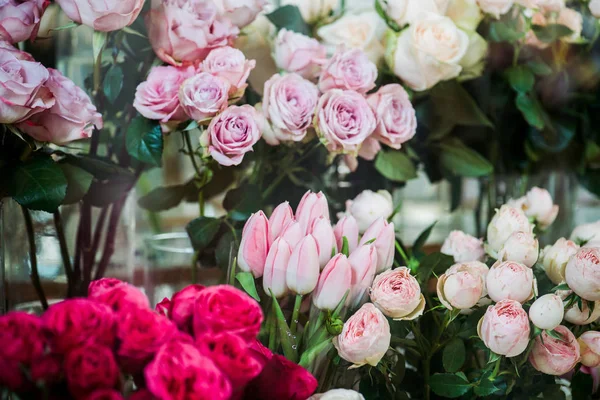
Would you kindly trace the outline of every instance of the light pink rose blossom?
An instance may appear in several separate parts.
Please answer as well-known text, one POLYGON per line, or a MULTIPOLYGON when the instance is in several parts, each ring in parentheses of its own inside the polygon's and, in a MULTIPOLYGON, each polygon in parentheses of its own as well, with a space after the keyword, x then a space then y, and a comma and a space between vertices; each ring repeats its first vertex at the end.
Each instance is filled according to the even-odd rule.
POLYGON ((455 264, 449 268, 446 272, 446 274, 450 273, 454 273, 465 269, 469 270, 473 274, 478 275, 482 279, 484 283, 482 297, 487 295, 486 279, 490 269, 485 263, 478 261, 469 261, 455 264))
POLYGON ((55 103, 50 109, 34 115, 18 125, 20 129, 38 141, 49 142, 56 144, 64 144, 74 140, 90 137, 94 126, 98 129, 102 129, 103 123, 101 114, 97 110, 86 93, 72 81, 64 76, 58 70, 49 69, 49 78, 45 85, 55 98, 55 103))
POLYGON ((600 248, 581 248, 575 255, 570 258, 565 269, 565 279, 570 288, 578 295, 583 298, 590 301, 596 301, 600 300, 600 248))
POLYGON ((312 295, 313 304, 320 310, 334 310, 338 305, 351 287, 352 275, 352 269, 347 257, 342 254, 338 254, 327 263, 320 276, 316 287, 312 295))
POLYGON ((319 89, 324 93, 333 89, 353 90, 362 94, 366 93, 375 87, 375 82, 377 78, 377 67, 367 56, 361 49, 347 49, 341 46, 333 56, 323 67, 319 81, 319 89))
POLYGON ((537 261, 539 254, 539 243, 532 233, 526 232, 514 232, 502 246, 498 254, 498 260, 505 261, 513 261, 521 263, 531 268, 537 261))
POLYGON ((395 149, 400 149, 402 144, 413 138, 416 133, 417 125, 416 113, 407 93, 401 85, 397 84, 390 84, 381 87, 376 93, 369 95, 368 102, 374 111, 377 119, 377 127, 373 135, 381 142, 395 149))
POLYGON ((495 353, 509 357, 514 357, 519 355, 525 351, 529 343, 530 327, 528 316, 520 303, 512 300, 503 300, 492 306, 488 307, 487 311, 478 324, 478 334, 486 346, 495 353))
POLYGON ((230 96, 235 97, 240 97, 247 86, 246 82, 251 71, 256 67, 256 60, 247 60, 243 52, 238 49, 226 46, 215 49, 211 51, 203 62, 201 67, 203 71, 220 77, 226 80, 230 83, 230 96))
POLYGON ((245 272, 252 272, 255 278, 260 278, 263 274, 265 263, 269 249, 268 239, 269 235, 269 221, 263 212, 259 211, 251 216, 246 223, 243 230, 239 249, 237 262, 241 270, 245 272))
POLYGON ((37 35, 44 10, 49 4, 49 0, 3 0, 0 5, 0 39, 12 43, 16 43, 28 40, 34 40, 37 35))
POLYGON ((486 279, 486 286, 490 298, 497 302, 508 299, 517 301, 523 303, 532 298, 535 293, 535 282, 532 269, 520 263, 510 261, 504 262, 498 261, 491 267, 486 279))
POLYGON ((296 142, 304 139, 312 122, 319 96, 318 88, 311 82, 294 73, 283 75, 275 75, 265 82, 262 107, 271 129, 263 136, 269 145, 277 145, 283 142, 296 142))
POLYGON ((376 126, 376 119, 365 98, 355 91, 333 89, 322 96, 319 101, 315 121, 315 127, 320 138, 330 152, 356 155, 364 141, 372 134, 376 126))
POLYGON ((206 146, 211 156, 220 164, 225 166, 238 165, 241 163, 245 154, 253 150, 252 147, 257 143, 260 138, 264 121, 256 110, 251 105, 243 105, 241 106, 231 106, 212 120, 206 132, 203 142, 206 146))
POLYGON ((105 0, 101 2, 94 0, 56 0, 66 15, 74 21, 91 27, 97 31, 113 31, 121 29, 132 24, 140 13, 144 4, 144 0, 105 0))
POLYGON ((580 345, 581 361, 582 365, 587 367, 594 368, 600 366, 600 332, 596 331, 589 331, 582 334, 578 339, 579 347, 580 345))
POLYGON ((523 204, 523 210, 527 216, 535 219, 540 227, 540 228, 545 229, 553 223, 557 216, 559 211, 559 205, 554 205, 553 200, 549 192, 545 189, 534 187, 526 194, 524 203, 523 204))
POLYGON ((351 368, 357 368, 366 364, 376 366, 386 353, 390 345, 391 339, 391 335, 389 323, 383 314, 371 302, 363 305, 360 309, 345 322, 341 334, 333 338, 333 343, 341 358, 354 364, 351 368))
POLYGON ((10 53, 16 58, 19 60, 26 61, 35 62, 35 59, 28 53, 20 50, 9 42, 2 40, 0 40, 0 52, 8 51, 10 53))
POLYGON ((496 213, 489 224, 487 230, 487 238, 489 250, 492 252, 498 252, 502 246, 514 232, 525 232, 529 233, 533 232, 533 228, 524 212, 520 208, 512 207, 508 205, 503 205, 496 213))
POLYGON ((257 16, 263 9, 268 2, 265 0, 213 0, 219 12, 222 16, 231 20, 233 24, 241 28, 245 27, 254 21, 257 16))
POLYGON ((438 278, 437 287, 437 293, 441 303, 450 310, 455 309, 466 310, 475 306, 483 295, 485 285, 484 280, 478 272, 464 264, 458 264, 438 278))
POLYGON ((529 361, 536 370, 549 375, 559 376, 565 374, 573 369, 580 359, 580 347, 574 335, 567 327, 561 325, 554 329, 558 334, 563 335, 561 339, 553 338, 545 331, 535 338, 535 341, 529 357, 529 361))
POLYGON ((442 253, 453 257, 455 262, 459 263, 473 261, 483 261, 485 257, 485 252, 483 244, 483 240, 479 239, 467 234, 462 231, 456 230, 451 232, 444 242, 441 249, 442 253))
POLYGON ((179 101, 183 109, 188 116, 194 120, 199 121, 213 117, 227 108, 228 104, 230 85, 228 81, 205 72, 201 72, 183 82, 179 91, 179 101))
POLYGON ((415 277, 410 274, 410 270, 404 266, 396 269, 387 271, 377 276, 374 281, 371 290, 370 298, 374 305, 378 308, 387 316, 396 320, 412 320, 422 315, 425 307, 425 299, 421 292, 419 284, 415 277))
POLYGON ((273 56, 277 67, 289 72, 294 72, 307 79, 312 80, 319 76, 322 66, 326 61, 327 56, 325 47, 320 44, 317 40, 301 34, 285 29, 280 30, 275 40, 273 56))
POLYGON ((562 322, 564 315, 564 307, 562 299, 557 294, 547 294, 540 297, 530 306, 529 315, 530 319, 534 325, 540 329, 551 330, 555 329, 562 322))

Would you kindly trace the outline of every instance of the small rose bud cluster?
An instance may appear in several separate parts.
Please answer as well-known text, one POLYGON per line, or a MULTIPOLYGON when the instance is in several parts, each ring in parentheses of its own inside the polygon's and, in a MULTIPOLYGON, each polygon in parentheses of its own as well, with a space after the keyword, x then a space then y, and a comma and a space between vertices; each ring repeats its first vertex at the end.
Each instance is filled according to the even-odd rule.
POLYGON ((527 217, 535 221, 538 227, 543 230, 549 227, 555 220, 559 211, 559 206, 554 204, 550 193, 545 189, 535 187, 528 191, 526 195, 518 199, 509 201, 508 204, 517 208, 521 208, 527 217))

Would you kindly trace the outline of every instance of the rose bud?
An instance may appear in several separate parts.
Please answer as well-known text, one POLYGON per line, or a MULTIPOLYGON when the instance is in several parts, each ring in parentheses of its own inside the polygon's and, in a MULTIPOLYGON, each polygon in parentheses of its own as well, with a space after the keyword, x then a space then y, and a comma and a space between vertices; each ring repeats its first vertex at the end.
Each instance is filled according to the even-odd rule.
POLYGON ((2 14, 0 17, 0 39, 8 42, 14 44, 28 40, 34 41, 38 32, 42 16, 49 2, 45 0, 25 0, 20 2, 10 1, 4 2, 0 7, 2 14))
POLYGON ((534 187, 526 194, 523 209, 526 215, 531 218, 535 219, 541 229, 545 229, 553 223, 557 216, 559 211, 559 205, 554 205, 550 193, 545 189, 534 187))
POLYGON ((274 210, 269 219, 269 247, 283 232, 288 224, 294 220, 294 216, 293 211, 288 202, 287 201, 278 205, 274 210))
POLYGON ((115 312, 118 314, 123 313, 128 313, 132 308, 135 309, 137 308, 149 310, 150 306, 149 300, 143 292, 134 286, 126 283, 122 283, 106 290, 95 291, 92 293, 88 293, 88 299, 107 305, 115 312))
POLYGON ((230 85, 229 97, 240 97, 247 86, 247 80, 251 71, 256 67, 256 60, 247 60, 243 52, 238 49, 227 46, 213 49, 202 63, 202 71, 207 72, 228 81, 230 85))
POLYGON ((260 278, 263 274, 266 259, 269 248, 268 246, 269 232, 269 222, 263 211, 251 215, 245 225, 242 233, 242 237, 238 253, 237 263, 240 269, 245 272, 252 272, 255 278, 260 278))
POLYGON ((565 326, 559 325, 554 331, 561 335, 562 339, 557 339, 551 336, 545 331, 536 337, 529 357, 529 361, 536 370, 549 375, 558 376, 565 374, 573 369, 580 359, 580 347, 573 333, 565 326))
POLYGON ((457 264, 450 269, 438 278, 437 287, 437 293, 441 303, 450 310, 456 308, 462 310, 469 309, 475 306, 483 295, 485 285, 484 280, 480 274, 464 264, 457 264))
POLYGON ((204 290, 204 286, 195 284, 186 287, 173 295, 168 315, 175 324, 179 330, 188 333, 192 333, 192 325, 194 306, 196 300, 200 292, 204 290))
POLYGON ((351 253, 348 259, 352 269, 351 290, 347 302, 352 308, 356 308, 361 305, 364 300, 365 296, 372 284, 375 276, 377 265, 377 248, 372 244, 367 245, 363 245, 351 253))
POLYGON ((495 214, 487 228, 487 237, 489 249, 493 252, 498 252, 502 247, 502 246, 514 232, 522 232, 531 233, 533 228, 528 219, 521 209, 513 207, 504 204, 495 214))
POLYGON ((582 248, 573 256, 569 260, 565 269, 565 280, 569 287, 578 295, 584 299, 591 301, 596 301, 600 300, 600 248, 582 248))
POLYGON ((478 325, 478 334, 484 343, 486 347, 495 353, 509 357, 513 357, 519 355, 525 351, 529 343, 530 328, 528 316, 521 304, 513 300, 503 300, 488 308, 478 325))
POLYGON ((317 40, 301 34, 283 28, 279 32, 275 40, 274 45, 273 57, 278 68, 289 72, 296 73, 306 79, 312 80, 319 76, 322 66, 327 60, 326 48, 320 44, 317 40))
POLYGON ((259 304, 252 298, 242 291, 231 286, 225 285, 219 285, 206 288, 199 295, 195 303, 193 323, 195 338, 205 334, 217 334, 223 332, 230 332, 239 336, 248 341, 255 339, 259 332, 261 324, 263 320, 263 314, 259 304))
POLYGON ((544 247, 540 256, 540 260, 544 267, 546 274, 553 283, 557 285, 565 281, 565 270, 567 263, 571 257, 577 253, 579 246, 572 241, 564 238, 559 238, 554 245, 544 247))
POLYGON ((118 382, 119 376, 119 369, 111 349, 105 346, 97 345, 88 345, 81 347, 77 347, 72 350, 66 355, 64 363, 64 370, 69 390, 75 398, 81 398, 86 394, 98 389, 107 389, 114 388, 118 382))
POLYGON ((535 295, 536 289, 536 284, 532 269, 520 263, 510 261, 502 262, 498 261, 492 267, 486 277, 486 287, 490 298, 494 301, 498 302, 505 299, 514 300, 523 303, 530 299, 535 295))
MULTIPOLYGON (((564 319, 569 322, 575 325, 588 325, 597 321, 600 317, 600 301, 595 302, 594 311, 590 310, 589 302, 584 300, 582 303, 582 309, 580 309, 576 301, 570 308, 565 310, 564 319)), ((571 292, 569 291, 556 291, 564 300, 571 292)))
POLYGON ((353 390, 343 389, 332 389, 325 393, 320 394, 316 394, 310 397, 308 400, 365 400, 363 396, 359 393, 353 390))
POLYGON ((229 98, 228 96, 230 85, 228 81, 205 72, 202 72, 184 81, 179 90, 179 101, 185 113, 192 119, 198 121, 209 119, 213 117, 227 108, 229 98))
POLYGON ((303 233, 306 234, 314 221, 320 217, 323 217, 329 221, 329 208, 327 200, 325 196, 322 192, 316 193, 309 191, 307 191, 302 198, 296 210, 296 219, 300 224, 303 230, 303 233))
POLYGON ((298 221, 293 220, 287 225, 281 234, 280 237, 286 241, 294 249, 298 243, 303 239, 305 235, 304 231, 302 227, 298 221))
POLYGON ((365 94, 375 87, 375 81, 377 78, 377 67, 367 56, 362 50, 355 48, 348 49, 342 46, 340 47, 323 67, 319 81, 319 89, 323 93, 333 89, 353 90, 362 94, 365 94))
POLYGON ((374 192, 370 190, 365 190, 358 195, 354 200, 348 200, 346 203, 346 215, 351 215, 356 219, 360 232, 365 232, 377 219, 381 218, 388 219, 393 213, 394 209, 392 196, 387 190, 381 190, 377 192, 374 192))
POLYGON ((352 273, 352 268, 346 256, 342 254, 338 254, 330 260, 325 267, 320 276, 312 297, 313 303, 316 307, 322 310, 334 310, 338 305, 345 295, 351 289, 352 273))
POLYGON ((396 320, 412 320, 422 315, 425 307, 425 299, 421 292, 420 287, 415 277, 411 276, 409 268, 401 267, 396 269, 384 272, 376 277, 372 286, 370 298, 374 305, 378 308, 387 316, 396 320))
POLYGON ((168 316, 170 308, 171 308, 171 300, 165 297, 165 298, 155 306, 155 311, 159 314, 164 316, 168 316))
POLYGON ((485 257, 485 251, 483 245, 483 241, 461 231, 457 230, 451 232, 444 242, 441 249, 442 253, 453 257, 454 261, 458 263, 472 261, 483 261, 485 257))
MULTIPOLYGON (((82 400, 124 400, 123 395, 119 392, 115 390, 111 389, 103 389, 92 392, 82 400)), ((128 398, 131 399, 131 397, 128 398)))
POLYGON ((309 234, 303 238, 293 250, 289 261, 286 276, 286 284, 293 293, 304 295, 310 293, 315 289, 319 278, 320 267, 318 251, 318 246, 313 236, 309 234))
POLYGON ((277 238, 272 244, 268 254, 266 260, 263 278, 263 287, 266 293, 270 295, 273 294, 276 298, 280 298, 284 296, 288 293, 288 288, 286 282, 287 267, 292 253, 292 247, 282 238, 277 238))
POLYGON ((309 233, 315 238, 317 245, 319 255, 319 259, 321 268, 324 268, 327 263, 331 259, 332 253, 334 254, 338 252, 336 241, 330 221, 324 217, 319 217, 313 221, 308 233, 309 233))
POLYGON ((387 320, 380 310, 370 303, 364 305, 345 322, 341 334, 333 338, 333 343, 340 357, 349 362, 354 364, 354 367, 358 367, 368 364, 376 367, 389 348, 391 340, 390 326, 387 320))
POLYGON ((374 239, 376 240, 373 243, 377 250, 377 261, 378 259, 377 273, 385 271, 391 268, 393 264, 395 248, 395 231, 393 222, 389 223, 383 218, 379 218, 366 230, 359 243, 360 247, 361 246, 374 239))
POLYGON ((600 240, 600 220, 593 223, 586 224, 580 225, 575 228, 571 234, 570 239, 578 243, 585 242, 596 242, 600 240))
POLYGON ((375 93, 368 96, 368 102, 374 111, 377 119, 377 127, 374 133, 374 137, 379 141, 395 149, 400 149, 402 144, 413 138, 416 133, 417 125, 416 113, 414 108, 405 89, 400 84, 389 84, 382 87, 375 93))
POLYGON ((505 261, 514 261, 525 265, 531 268, 537 261, 539 253, 539 243, 532 233, 524 232, 514 232, 501 247, 498 253, 498 260, 505 261))
POLYGON ((220 15, 232 21, 234 25, 242 28, 252 23, 260 12, 261 12, 267 3, 267 0, 236 1, 224 0, 214 0, 215 5, 216 5, 220 15))
POLYGON ((594 368, 600 366, 600 332, 594 331, 589 331, 582 334, 577 340, 580 347, 581 359, 581 364, 587 367, 594 368))
POLYGON ((561 324, 564 316, 564 308, 562 300, 557 294, 547 294, 540 297, 530 306, 529 315, 530 319, 533 324, 540 329, 545 330, 552 330, 561 324))
POLYGON ((359 234, 359 230, 357 220, 351 215, 345 215, 337 223, 334 228, 334 234, 336 238, 337 247, 340 252, 343 246, 343 237, 347 238, 350 255, 357 248, 358 244, 359 234))

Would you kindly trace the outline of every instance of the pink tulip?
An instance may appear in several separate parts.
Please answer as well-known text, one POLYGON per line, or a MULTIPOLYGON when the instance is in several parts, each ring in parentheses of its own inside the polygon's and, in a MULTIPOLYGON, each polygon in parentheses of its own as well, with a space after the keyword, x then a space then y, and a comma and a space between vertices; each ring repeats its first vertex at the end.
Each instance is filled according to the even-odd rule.
POLYGON ((352 254, 358 245, 359 231, 357 220, 351 215, 346 215, 335 224, 334 233, 336 239, 338 250, 341 250, 343 245, 343 239, 344 235, 347 238, 349 247, 349 252, 352 254))
POLYGON ((277 237, 281 235, 289 223, 293 221, 294 219, 293 211, 288 202, 286 201, 277 206, 274 210, 269 219, 269 244, 273 243, 277 237))
POLYGON ((288 290, 286 283, 286 274, 292 250, 291 246, 282 238, 278 238, 272 243, 267 256, 264 270, 263 283, 264 290, 269 295, 271 291, 275 297, 279 298, 287 294, 288 290))
POLYGON ((378 260, 377 273, 382 272, 392 267, 394 258, 395 244, 395 232, 393 223, 389 223, 383 218, 379 218, 366 230, 358 245, 363 245, 372 240, 375 239, 374 244, 377 249, 377 258, 378 260))
POLYGON ((301 200, 296 211, 296 219, 299 221, 304 233, 307 233, 309 228, 314 220, 322 216, 329 220, 329 210, 327 200, 325 196, 322 192, 314 193, 308 190, 301 200))
POLYGON ((317 243, 321 268, 324 268, 332 256, 332 249, 334 254, 337 253, 336 241, 330 221, 324 217, 320 217, 314 220, 312 225, 309 229, 309 233, 313 235, 317 243))
POLYGON ((375 276, 377 265, 377 248, 373 244, 363 245, 351 253, 348 259, 352 270, 351 290, 347 304, 350 304, 354 308, 361 304, 365 294, 367 293, 373 282, 375 276))
POLYGON ((280 237, 284 239, 289 243, 292 248, 296 247, 296 246, 302 239, 305 236, 300 224, 295 220, 288 223, 288 224, 280 235, 280 237))
POLYGON ((247 272, 252 272, 256 278, 262 277, 268 250, 268 232, 269 234, 268 220, 263 211, 257 213, 252 215, 245 225, 243 231, 237 261, 241 270, 247 272))
POLYGON ((320 269, 319 262, 318 250, 316 241, 312 235, 307 235, 297 244, 293 250, 288 264, 288 268, 286 274, 286 283, 290 290, 298 294, 304 295, 312 292, 315 288, 318 282, 320 269))
POLYGON ((334 310, 343 298, 346 292, 350 290, 352 277, 352 268, 346 256, 342 254, 338 254, 328 262, 320 276, 318 283, 313 294, 313 304, 318 308, 322 310, 334 310))

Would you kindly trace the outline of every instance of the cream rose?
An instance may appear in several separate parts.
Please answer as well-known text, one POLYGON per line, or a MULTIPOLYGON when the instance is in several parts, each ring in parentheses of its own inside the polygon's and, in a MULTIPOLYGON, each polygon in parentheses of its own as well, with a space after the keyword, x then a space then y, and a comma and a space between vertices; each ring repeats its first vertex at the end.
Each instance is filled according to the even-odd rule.
POLYGON ((451 232, 444 242, 441 249, 442 253, 453 257, 455 262, 483 261, 485 257, 485 252, 483 244, 483 240, 476 238, 461 231, 456 230, 451 232))
POLYGON ((539 243, 532 233, 524 232, 514 232, 503 245, 498 253, 498 259, 502 261, 513 261, 521 263, 531 268, 537 261, 539 254, 539 243))
POLYGON ((592 368, 600 366, 600 332, 594 331, 589 331, 584 333, 578 338, 578 342, 580 346, 581 360, 582 365, 592 368))
POLYGON ((297 6, 304 20, 309 23, 314 23, 327 16, 338 7, 340 0, 335 0, 281 0, 281 6, 289 5, 293 5, 297 6))
POLYGON ((267 3, 267 0, 213 0, 220 14, 232 21, 232 23, 240 28, 242 28, 253 22, 257 16, 263 9, 267 3))
POLYGON ((425 13, 434 13, 443 16, 449 6, 450 0, 392 0, 387 2, 386 13, 391 18, 400 26, 417 22, 425 13))
POLYGON ((540 260, 544 267, 545 272, 552 282, 557 285, 565 281, 565 269, 570 257, 577 253, 579 246, 574 242, 561 237, 551 246, 547 246, 541 251, 540 260))
POLYGON ((468 31, 472 31, 476 30, 483 17, 481 10, 477 3, 477 0, 450 0, 445 15, 452 19, 457 26, 468 31))
POLYGON ((365 190, 358 195, 355 199, 346 201, 346 214, 353 216, 357 222, 360 232, 365 232, 373 222, 382 217, 387 220, 392 214, 394 209, 392 196, 387 190, 382 190, 375 192, 369 190, 365 190))
POLYGON ((565 269, 565 279, 570 288, 578 295, 583 298, 590 301, 600 301, 600 248, 581 248, 575 255, 570 258, 565 269))
POLYGON ((536 284, 532 269, 523 264, 511 261, 503 262, 499 261, 493 265, 486 277, 486 287, 490 298, 497 302, 508 299, 517 301, 523 303, 534 297, 536 290, 536 284))
POLYGON ((503 245, 514 232, 524 232, 529 233, 533 232, 533 228, 524 212, 520 209, 506 205, 503 205, 496 213, 489 224, 487 230, 488 250, 494 255, 501 249, 503 245))
POLYGON ((529 343, 530 326, 527 314, 519 302, 511 300, 503 300, 492 306, 488 307, 487 311, 478 324, 478 334, 486 346, 495 353, 509 357, 514 357, 519 355, 525 351, 529 343))
POLYGON ((562 336, 562 340, 550 336, 547 332, 542 332, 535 340, 533 347, 529 356, 529 361, 536 370, 549 375, 560 376, 572 370, 580 359, 580 347, 574 335, 567 327, 560 325, 554 330, 562 336))
POLYGON ((581 243, 594 242, 600 241, 600 220, 591 223, 580 225, 575 228, 571 234, 570 239, 571 240, 579 244, 581 243))
POLYGON ((529 316, 533 324, 540 329, 551 330, 555 329, 562 322, 564 315, 564 308, 562 300, 557 294, 547 294, 542 296, 535 301, 530 308, 529 312, 529 316))
POLYGON ((478 4, 485 13, 493 15, 497 19, 502 15, 506 14, 511 8, 513 4, 513 0, 477 0, 478 4))
MULTIPOLYGON (((588 325, 596 321, 600 318, 600 301, 595 302, 594 307, 594 311, 590 310, 589 304, 590 302, 586 301, 582 301, 582 308, 580 308, 577 302, 567 309, 565 311, 564 319, 569 322, 575 325, 588 325)), ((556 294, 560 296, 564 301, 573 291, 557 291, 556 294)))
POLYGON ((374 281, 371 290, 371 302, 387 316, 396 320, 412 320, 422 315, 425 307, 425 300, 416 278, 411 275, 409 269, 405 267, 401 267, 394 270, 387 271, 377 276, 374 281))

